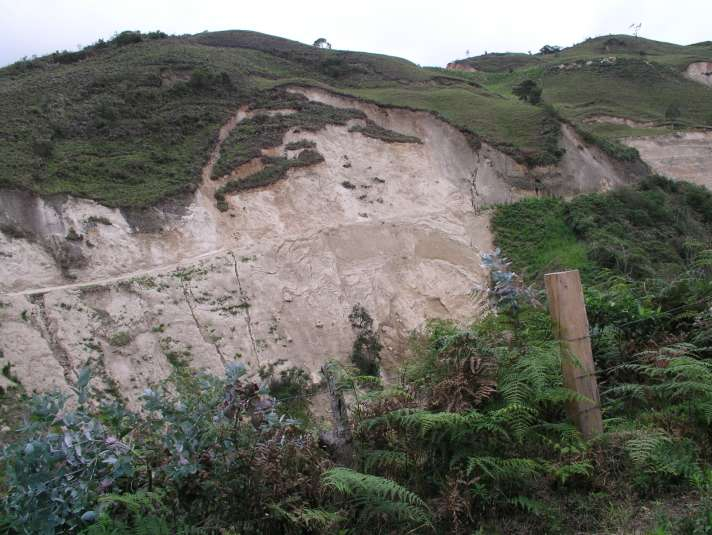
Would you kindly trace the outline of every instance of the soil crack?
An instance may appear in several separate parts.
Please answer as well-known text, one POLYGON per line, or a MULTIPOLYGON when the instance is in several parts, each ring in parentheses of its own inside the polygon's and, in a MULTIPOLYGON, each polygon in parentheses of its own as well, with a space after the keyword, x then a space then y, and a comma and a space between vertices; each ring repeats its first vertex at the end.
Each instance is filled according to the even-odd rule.
POLYGON ((232 251, 228 251, 233 260, 234 271, 240 297, 242 307, 244 311, 246 324, 253 352, 258 365, 260 366, 259 352, 257 346, 252 327, 252 322, 250 312, 250 304, 247 296, 242 287, 238 269, 236 257, 232 251))
POLYGON ((223 365, 226 365, 227 362, 221 350, 217 341, 213 339, 210 333, 206 333, 204 328, 201 324, 196 315, 191 300, 195 301, 192 291, 184 280, 181 284, 185 301, 198 331, 205 342, 213 345, 223 365))
POLYGON ((47 343, 54 357, 63 369, 63 374, 67 384, 74 384, 73 369, 69 355, 57 338, 58 327, 49 317, 46 308, 45 294, 30 295, 28 299, 31 303, 37 305, 39 312, 39 317, 32 315, 32 323, 36 326, 47 343))

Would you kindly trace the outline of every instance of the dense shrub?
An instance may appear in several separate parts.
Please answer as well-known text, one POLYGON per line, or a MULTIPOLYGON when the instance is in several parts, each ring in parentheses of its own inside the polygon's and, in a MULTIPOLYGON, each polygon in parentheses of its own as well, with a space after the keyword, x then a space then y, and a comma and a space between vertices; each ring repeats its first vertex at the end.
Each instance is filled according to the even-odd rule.
POLYGON ((373 319, 365 308, 359 304, 355 304, 349 315, 349 320, 356 335, 351 354, 351 359, 361 374, 369 376, 378 376, 380 368, 380 354, 382 347, 376 334, 373 329, 373 319))
POLYGON ((143 39, 140 31, 122 31, 113 37, 110 42, 118 46, 124 46, 141 42, 143 39))
MULTIPOLYGON (((310 499, 316 501, 322 456, 310 436, 300 433, 288 419, 279 418, 275 412, 275 400, 253 383, 244 379, 245 368, 231 366, 223 379, 184 368, 174 374, 168 384, 144 392, 142 413, 133 413, 116 404, 97 404, 91 395, 89 370, 83 371, 75 389, 77 407, 68 408, 65 395, 49 394, 32 399, 31 420, 22 430, 26 438, 5 449, 2 466, 9 494, 3 506, 10 527, 20 533, 44 533, 67 532, 96 523, 114 527, 137 523, 133 515, 143 510, 168 534, 181 525, 222 525, 247 533, 283 533, 287 530, 298 531, 310 499)), ((105 533, 97 528, 86 533, 105 533)))

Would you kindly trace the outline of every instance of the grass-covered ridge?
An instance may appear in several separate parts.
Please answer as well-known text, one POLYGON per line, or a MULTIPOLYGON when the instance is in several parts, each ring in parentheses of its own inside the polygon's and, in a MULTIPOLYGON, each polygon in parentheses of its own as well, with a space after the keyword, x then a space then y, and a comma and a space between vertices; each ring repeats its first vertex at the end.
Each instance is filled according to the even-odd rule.
POLYGON ((543 109, 523 103, 509 93, 500 95, 463 76, 438 69, 422 68, 406 60, 381 55, 322 49, 254 32, 228 31, 173 38, 157 32, 151 34, 125 33, 108 42, 99 42, 78 52, 60 52, 41 58, 19 62, 0 71, 0 186, 25 188, 42 194, 67 193, 92 198, 113 206, 142 206, 195 186, 220 126, 243 104, 258 105, 278 87, 291 83, 315 85, 378 103, 432 111, 464 131, 488 141, 529 164, 556 162, 555 137, 541 135, 549 129, 550 116, 543 109))
POLYGON ((712 126, 712 100, 707 88, 684 77, 683 72, 690 63, 712 59, 712 47, 708 42, 685 46, 661 42, 625 35, 610 35, 590 39, 556 53, 542 54, 495 53, 460 60, 455 63, 474 68, 480 72, 457 72, 464 79, 474 81, 490 92, 508 96, 515 85, 526 79, 535 80, 543 90, 543 100, 553 106, 563 119, 606 140, 614 140, 628 136, 657 135, 670 131, 671 126, 686 128, 712 126), (603 124, 588 124, 587 120, 599 116, 610 116, 656 125, 643 127, 603 124), (680 116, 672 120, 665 113, 672 104, 680 109, 680 116))
MULTIPOLYGON (((710 43, 682 46, 620 36, 595 38, 555 54, 493 54, 464 61, 479 65, 482 71, 473 73, 420 67, 404 59, 375 54, 322 49, 277 37, 246 31, 223 31, 182 37, 124 32, 108 42, 101 41, 78 52, 61 52, 0 68, 0 187, 22 187, 42 194, 67 193, 92 198, 113 206, 142 206, 195 187, 219 129, 241 105, 264 106, 288 84, 313 85, 380 104, 432 112, 476 139, 483 139, 527 165, 553 164, 562 156, 558 146, 560 119, 571 122, 616 158, 636 158, 615 144, 616 139, 630 135, 658 134, 670 130, 666 111, 672 103, 681 111, 675 123, 687 127, 711 124, 712 110, 709 89, 684 78, 681 73, 689 62, 712 58, 710 43), (543 105, 532 105, 515 97, 512 87, 529 78, 543 88, 543 105), (605 124, 589 124, 587 120, 600 114, 658 123, 654 129, 605 124)), ((223 148, 236 159, 268 140, 258 139, 223 148)), ((320 121, 317 109, 303 109, 303 122, 320 121)), ((225 173, 232 159, 226 157, 217 168, 225 173)), ((276 101, 291 99, 283 94, 276 101)))

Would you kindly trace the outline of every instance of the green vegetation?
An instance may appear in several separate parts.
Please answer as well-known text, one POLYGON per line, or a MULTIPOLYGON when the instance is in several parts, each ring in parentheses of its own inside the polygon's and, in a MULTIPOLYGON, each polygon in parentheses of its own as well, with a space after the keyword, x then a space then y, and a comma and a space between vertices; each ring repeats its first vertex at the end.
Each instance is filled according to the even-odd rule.
POLYGON ((510 53, 491 53, 484 55, 457 61, 455 63, 473 68, 479 71, 490 72, 511 72, 516 69, 537 65, 543 61, 538 55, 534 55, 522 53, 510 53))
POLYGON ((382 347, 377 335, 373 329, 373 319, 365 308, 358 303, 352 309, 349 315, 349 320, 356 335, 353 345, 351 356, 351 360, 361 374, 365 376, 379 376, 380 370, 380 354, 382 347))
POLYGON ((492 302, 497 311, 466 327, 435 320, 411 338, 409 358, 389 386, 378 378, 380 345, 371 317, 359 304, 349 314, 356 336, 352 356, 355 367, 332 366, 336 403, 348 403, 350 441, 335 450, 317 445, 325 435, 310 413, 309 398, 319 390, 305 371, 276 362, 261 368, 252 379, 241 366, 229 365, 224 379, 193 370, 180 358, 168 382, 145 392, 141 412, 93 399, 88 371, 82 372, 73 391, 76 402, 69 407, 60 393, 33 396, 24 408, 32 414, 2 455, 5 500, 0 521, 12 533, 178 533, 213 532, 266 533, 577 533, 705 533, 712 525, 712 446, 709 433, 712 410, 712 216, 712 193, 693 185, 652 176, 635 187, 571 199, 529 199, 497 209, 493 225, 496 241, 525 279, 517 277, 501 254, 484 255, 483 262, 492 272, 492 302), (577 395, 563 387, 560 351, 540 292, 543 271, 578 267, 582 272, 604 418, 604 434, 585 441, 568 419, 565 405, 577 395))
MULTIPOLYGON (((20 187, 44 194, 65 193, 92 198, 110 206, 144 206, 195 188, 220 127, 245 103, 254 109, 298 109, 293 116, 257 116, 239 125, 224 145, 215 172, 219 177, 230 172, 236 164, 259 156, 260 149, 279 145, 287 128, 321 129, 325 124, 339 124, 361 114, 309 103, 280 89, 292 84, 320 87, 380 104, 432 112, 465 132, 475 144, 482 138, 527 165, 553 164, 562 156, 558 144, 559 117, 581 128, 586 117, 609 115, 684 127, 708 124, 712 113, 709 89, 684 78, 680 72, 692 61, 712 59, 712 49, 707 42, 684 47, 618 35, 594 39, 552 54, 490 54, 460 62, 481 69, 474 73, 419 67, 403 59, 310 46, 254 32, 226 31, 183 37, 125 32, 76 52, 62 52, 0 68, 0 187, 20 187), (528 80, 540 90, 551 111, 519 100, 512 90, 528 80), (668 114, 673 105, 680 114, 668 114)), ((609 128, 605 126, 587 127, 588 137, 614 157, 629 159, 636 155, 615 144, 615 139, 629 135, 658 134, 660 130, 637 132, 628 127, 609 128)), ((366 127, 361 132, 388 141, 406 142, 402 138, 366 127)))
POLYGON ((606 138, 582 127, 577 127, 576 130, 584 141, 599 148, 604 152, 613 158, 623 161, 632 162, 638 160, 640 157, 637 149, 624 145, 616 139, 606 138))
POLYGON ((541 101, 542 88, 538 86, 536 82, 530 79, 526 79, 514 87, 512 91, 514 95, 518 97, 519 99, 536 105, 541 101))
POLYGON ((328 124, 345 125, 348 120, 356 118, 365 119, 364 113, 354 110, 334 108, 323 104, 310 102, 300 95, 276 92, 269 92, 253 103, 258 109, 269 110, 294 110, 295 113, 276 113, 272 115, 262 113, 240 123, 230 134, 223 144, 223 148, 212 175, 218 177, 225 175, 240 165, 261 156, 261 150, 280 145, 287 131, 294 128, 312 132, 322 129, 328 124))
POLYGON ((370 121, 369 121, 365 126, 358 125, 354 126, 349 129, 350 132, 357 132, 367 137, 378 139, 387 143, 423 143, 418 137, 401 134, 397 132, 383 128, 370 121))
POLYGON ((125 331, 119 331, 111 335, 109 341, 112 346, 120 347, 125 346, 129 344, 131 340, 129 333, 125 331))
POLYGON ((630 188, 624 188, 604 194, 583 195, 569 202, 551 198, 531 199, 498 208, 493 218, 493 226, 498 244, 513 263, 514 269, 529 279, 540 279, 544 272, 568 269, 580 269, 588 281, 593 282, 592 276, 600 270, 613 270, 627 277, 640 278, 657 276, 661 278, 673 276, 683 270, 699 249, 709 248, 712 244, 712 195, 700 186, 653 176, 630 188))
MULTIPOLYGON (((675 127, 692 127, 710 124, 711 108, 709 89, 684 77, 683 72, 688 65, 696 61, 709 61, 712 56, 712 47, 707 43, 683 46, 623 35, 616 35, 589 39, 572 47, 546 54, 490 54, 458 61, 457 63, 479 69, 476 73, 458 72, 460 78, 480 84, 484 90, 506 97, 512 94, 513 89, 529 78, 544 89, 544 100, 555 107, 562 118, 581 128, 585 119, 603 115, 667 125, 674 123, 675 127), (665 114, 671 105, 679 107, 679 116, 673 120, 665 114)), ((594 131, 602 139, 601 144, 623 137, 639 135, 656 135, 662 133, 659 129, 642 128, 637 131, 630 127, 621 126, 611 128, 607 125, 594 131)))
POLYGON ((267 164, 262 170, 242 179, 230 180, 226 182, 216 190, 215 197, 218 203, 217 205, 220 210, 224 211, 228 209, 228 205, 225 199, 225 194, 261 187, 267 186, 276 182, 284 178, 288 170, 294 168, 311 166, 323 162, 324 160, 320 153, 312 149, 305 149, 300 152, 298 157, 289 159, 287 158, 261 158, 267 164))
POLYGON ((215 173, 226 174, 232 164, 257 155, 258 150, 275 141, 288 126, 317 129, 332 121, 343 125, 343 114, 326 106, 310 105, 275 88, 292 83, 318 86, 379 103, 432 111, 473 137, 486 139, 524 162, 535 163, 557 160, 549 142, 542 141, 541 132, 548 119, 546 112, 486 89, 465 76, 436 69, 424 69, 399 58, 318 48, 252 32, 233 31, 200 34, 193 37, 168 37, 160 33, 145 35, 127 31, 108 42, 100 42, 77 53, 55 54, 0 69, 0 187, 19 187, 45 194, 64 192, 95 199, 110 206, 144 206, 196 187, 219 127, 244 103, 256 108, 279 109, 297 104, 298 117, 271 118, 258 125, 254 119, 245 122, 226 144, 215 173), (260 126, 269 127, 264 135, 260 126))
POLYGON ((300 140, 293 142, 287 143, 285 146, 285 150, 291 151, 292 150, 309 149, 316 148, 316 143, 312 141, 308 140, 300 140))
POLYGON ((540 279, 545 272, 567 269, 583 269, 586 263, 586 251, 584 245, 578 242, 574 233, 567 225, 564 218, 565 205, 563 201, 553 198, 538 198, 525 200, 498 208, 492 218, 492 227, 497 239, 497 244, 513 262, 513 269, 529 280, 540 279))

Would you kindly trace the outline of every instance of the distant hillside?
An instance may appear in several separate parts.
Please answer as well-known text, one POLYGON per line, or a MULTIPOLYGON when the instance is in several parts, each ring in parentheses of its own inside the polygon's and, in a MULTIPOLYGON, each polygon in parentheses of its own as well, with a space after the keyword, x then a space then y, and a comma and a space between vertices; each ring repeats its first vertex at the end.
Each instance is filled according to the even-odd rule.
MULTIPOLYGON (((557 163, 561 156, 558 122, 565 119, 580 127, 601 114, 664 124, 666 110, 672 103, 680 108, 679 124, 688 127, 712 124, 712 102, 708 89, 684 78, 682 72, 689 63, 712 58, 710 43, 682 46, 620 36, 594 38, 554 55, 494 54, 456 62, 478 68, 479 73, 420 67, 404 59, 374 54, 322 49, 281 38, 248 31, 224 31, 180 37, 126 32, 76 52, 61 52, 0 68, 0 186, 22 188, 44 194, 63 192, 94 199, 111 206, 142 206, 195 187, 218 130, 238 107, 266 99, 280 101, 280 87, 293 83, 316 86, 384 105, 429 110, 470 135, 473 142, 480 138, 529 166, 557 163), (531 78, 543 87, 543 102, 552 106, 533 106, 512 95, 512 86, 531 78), (613 64, 602 60, 615 55, 613 64)), ((586 125, 586 139, 622 159, 636 157, 614 142, 622 136, 664 132, 605 123, 586 125)))
POLYGON ((690 64, 712 60, 712 44, 707 42, 684 46, 623 35, 610 35, 590 39, 556 53, 542 54, 495 53, 454 61, 450 66, 478 72, 461 73, 463 77, 477 82, 490 91, 506 96, 511 93, 513 87, 525 79, 532 79, 542 87, 544 101, 552 104, 563 118, 580 125, 600 116, 610 116, 630 120, 628 125, 611 125, 609 120, 586 127, 592 133, 609 139, 629 136, 661 133, 650 129, 650 123, 642 132, 633 122, 647 123, 652 122, 664 127, 670 120, 665 113, 671 105, 678 107, 681 115, 674 121, 682 127, 712 126, 712 99, 708 90, 683 75, 690 64))

